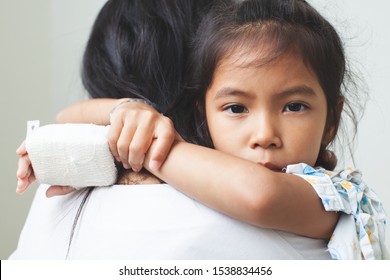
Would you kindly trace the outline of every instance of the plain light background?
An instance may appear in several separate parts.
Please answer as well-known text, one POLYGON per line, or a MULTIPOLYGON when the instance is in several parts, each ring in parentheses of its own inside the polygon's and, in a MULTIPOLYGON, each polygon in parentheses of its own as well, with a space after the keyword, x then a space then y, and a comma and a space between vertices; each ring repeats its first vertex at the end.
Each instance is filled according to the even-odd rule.
MULTIPOLYGON (((0 147, 1 151, 0 171, 2 183, 0 190, 0 259, 6 259, 16 247, 18 238, 28 212, 37 185, 35 183, 23 196, 15 195, 17 158, 15 151, 24 138, 27 120, 40 119, 42 124, 52 123, 57 112, 62 108, 86 98, 86 94, 82 87, 80 79, 80 64, 83 51, 92 23, 105 0, 0 0, 0 78, 1 108, 0 113, 1 127, 0 147)), ((387 161, 389 156, 390 130, 390 117, 388 113, 390 106, 390 56, 387 49, 390 44, 389 20, 387 13, 390 9, 390 2, 383 0, 372 1, 358 0, 308 0, 327 18, 335 25, 345 42, 347 55, 355 68, 361 72, 370 94, 364 117, 360 123, 355 155, 356 166, 363 171, 363 178, 376 192, 382 199, 387 213, 390 213, 390 189, 386 184, 387 161)), ((390 249, 390 231, 388 227, 386 243, 390 249)))

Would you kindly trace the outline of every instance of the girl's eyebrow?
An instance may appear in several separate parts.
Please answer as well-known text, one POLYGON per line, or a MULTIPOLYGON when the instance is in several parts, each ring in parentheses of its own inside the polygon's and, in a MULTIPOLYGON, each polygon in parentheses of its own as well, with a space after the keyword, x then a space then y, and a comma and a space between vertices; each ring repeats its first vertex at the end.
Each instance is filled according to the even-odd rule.
POLYGON ((316 93, 311 87, 304 85, 298 85, 300 86, 296 86, 280 91, 282 92, 277 93, 277 95, 284 96, 289 96, 299 94, 305 95, 310 97, 311 96, 315 97, 316 93))
POLYGON ((214 98, 214 100, 217 100, 222 98, 234 96, 238 96, 243 97, 249 99, 255 99, 255 97, 254 95, 244 91, 234 88, 229 87, 225 87, 219 90, 218 90, 214 98))
MULTIPOLYGON (((316 96, 316 92, 311 87, 304 85, 298 85, 300 86, 295 86, 281 91, 276 93, 275 96, 281 96, 286 97, 299 94, 304 95, 309 97, 313 97, 316 96)), ((250 93, 245 91, 230 87, 226 87, 217 91, 214 100, 217 100, 222 98, 234 96, 238 96, 243 97, 249 99, 255 99, 256 95, 250 93)))

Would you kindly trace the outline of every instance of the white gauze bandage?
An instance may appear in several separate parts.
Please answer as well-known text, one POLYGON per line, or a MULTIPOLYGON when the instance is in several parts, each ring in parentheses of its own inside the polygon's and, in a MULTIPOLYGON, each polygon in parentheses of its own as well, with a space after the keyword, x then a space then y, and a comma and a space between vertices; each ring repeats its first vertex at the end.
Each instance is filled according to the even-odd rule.
POLYGON ((36 178, 40 183, 54 185, 68 185, 78 188, 93 186, 106 186, 114 184, 117 178, 117 171, 114 160, 109 148, 107 137, 109 126, 102 126, 91 124, 52 124, 39 127, 39 121, 29 121, 26 142, 26 148, 33 167, 36 178))

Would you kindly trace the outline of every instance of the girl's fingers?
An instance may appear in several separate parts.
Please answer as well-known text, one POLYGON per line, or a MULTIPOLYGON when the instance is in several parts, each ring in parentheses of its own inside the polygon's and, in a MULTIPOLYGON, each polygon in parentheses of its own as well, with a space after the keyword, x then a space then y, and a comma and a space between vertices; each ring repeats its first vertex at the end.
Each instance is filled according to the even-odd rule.
MULTIPOLYGON (((16 191, 19 195, 20 194, 24 193, 27 188, 36 180, 35 175, 32 168, 30 159, 27 153, 24 153, 20 158, 18 161, 18 166, 16 174, 17 178, 17 186, 16 191)), ((20 146, 23 148, 17 149, 22 153, 23 153, 25 148, 23 147, 24 143, 20 146)))
POLYGON ((135 133, 136 129, 137 129, 136 124, 132 123, 127 123, 123 128, 117 142, 117 147, 119 159, 122 163, 123 165, 126 169, 130 169, 132 167, 129 164, 128 158, 129 154, 129 149, 130 143, 131 143, 135 133))
POLYGON ((65 186, 53 185, 49 187, 46 192, 46 196, 49 198, 56 196, 69 194, 70 193, 76 190, 76 189, 70 186, 65 186))
POLYGON ((175 132, 172 125, 172 129, 166 129, 166 127, 159 132, 157 134, 157 139, 155 140, 155 144, 154 148, 151 152, 150 169, 155 170, 159 169, 167 157, 175 139, 175 132))
POLYGON ((139 125, 130 144, 129 151, 128 161, 133 170, 133 171, 137 172, 141 170, 143 166, 145 155, 149 148, 154 138, 154 121, 149 121, 147 118, 146 121, 139 125))
POLYGON ((18 178, 17 183, 16 193, 21 194, 23 194, 26 190, 36 179, 35 175, 32 171, 32 168, 31 170, 29 173, 30 173, 27 177, 23 178, 18 178))
POLYGON ((27 153, 25 145, 25 141, 24 140, 18 148, 17 147, 16 153, 21 156, 27 153))
POLYGON ((29 168, 31 169, 31 162, 27 154, 24 155, 19 158, 18 163, 18 168, 16 174, 17 178, 24 178, 28 176, 29 168))
POLYGON ((164 162, 168 156, 170 150, 175 139, 173 138, 169 135, 164 135, 159 137, 155 140, 156 144, 155 149, 154 148, 151 152, 150 163, 150 167, 153 171, 159 169, 164 162))
POLYGON ((108 137, 108 142, 110 150, 112 154, 117 161, 120 161, 117 147, 117 143, 121 133, 122 129, 123 126, 121 122, 113 122, 109 130, 108 137))
POLYGON ((16 193, 19 194, 23 194, 27 188, 29 183, 29 182, 28 178, 22 179, 18 178, 17 183, 16 193))

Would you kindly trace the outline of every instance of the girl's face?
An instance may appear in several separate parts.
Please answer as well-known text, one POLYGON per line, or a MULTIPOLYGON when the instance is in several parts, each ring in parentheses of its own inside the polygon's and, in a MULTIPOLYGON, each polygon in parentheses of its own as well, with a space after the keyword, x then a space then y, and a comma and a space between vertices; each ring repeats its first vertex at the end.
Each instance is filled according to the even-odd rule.
POLYGON ((211 138, 216 149, 257 163, 275 171, 280 171, 288 165, 302 162, 313 166, 316 162, 322 141, 326 143, 325 131, 327 116, 327 104, 325 95, 314 73, 306 67, 300 56, 290 52, 263 66, 246 66, 255 59, 254 54, 246 53, 238 53, 221 60, 214 74, 213 81, 205 94, 206 116, 211 138))

